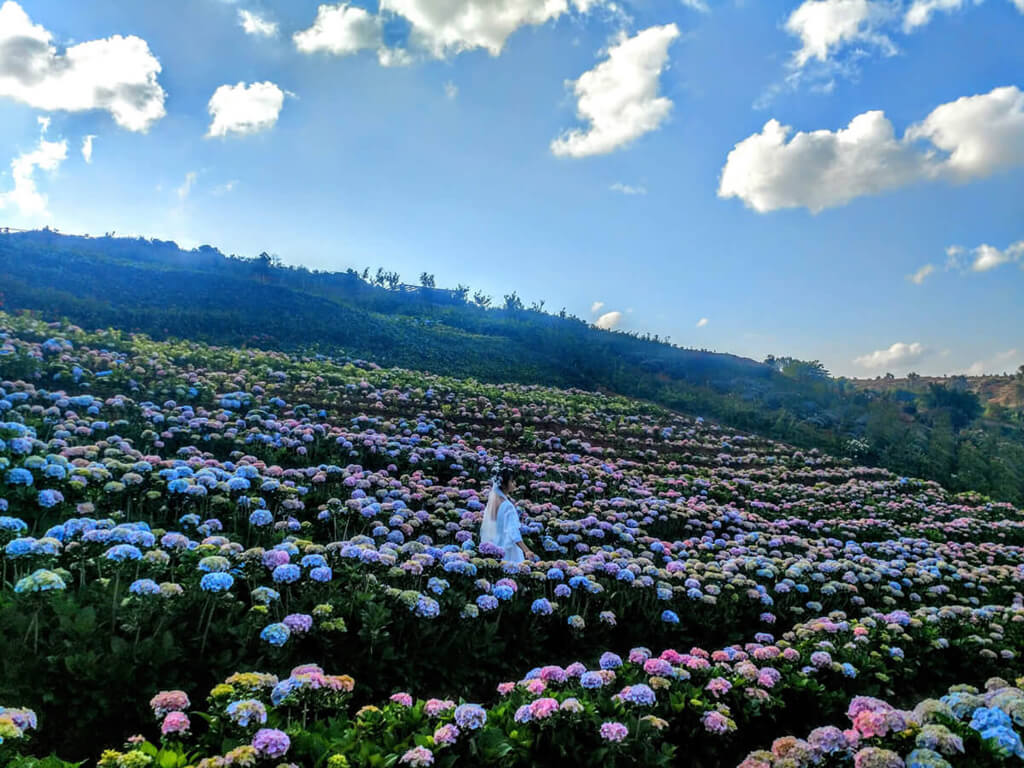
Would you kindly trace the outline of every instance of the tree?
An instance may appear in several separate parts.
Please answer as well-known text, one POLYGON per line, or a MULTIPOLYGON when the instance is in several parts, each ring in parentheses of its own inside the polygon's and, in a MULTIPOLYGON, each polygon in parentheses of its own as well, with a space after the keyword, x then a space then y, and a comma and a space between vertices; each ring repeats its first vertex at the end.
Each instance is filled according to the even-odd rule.
POLYGON ((457 286, 454 292, 457 302, 466 303, 469 291, 469 286, 464 285, 460 283, 457 286))
POLYGON ((1021 364, 1017 370, 1016 376, 1020 379, 1024 379, 1024 364, 1021 364))
POLYGON ((420 274, 420 283, 423 287, 432 288, 436 288, 435 277, 433 274, 428 273, 425 271, 420 274))
POLYGON ((506 294, 504 297, 504 308, 509 311, 521 311, 524 307, 523 302, 516 292, 514 291, 510 294, 506 294))
POLYGON ((476 291, 473 295, 473 302, 482 308, 488 308, 492 302, 492 298, 481 291, 476 291))
POLYGON ((923 399, 926 406, 932 411, 943 411, 948 413, 954 432, 958 432, 979 417, 983 411, 983 407, 976 393, 965 390, 952 389, 942 384, 931 383, 923 399))

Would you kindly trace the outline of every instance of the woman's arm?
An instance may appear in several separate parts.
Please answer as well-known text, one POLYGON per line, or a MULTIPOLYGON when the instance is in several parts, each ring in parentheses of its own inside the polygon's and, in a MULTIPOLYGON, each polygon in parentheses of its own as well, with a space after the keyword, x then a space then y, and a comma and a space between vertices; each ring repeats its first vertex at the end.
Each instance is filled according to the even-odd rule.
POLYGON ((507 539, 513 542, 522 551, 524 556, 528 559, 532 559, 536 556, 523 541, 520 528, 520 522, 519 513, 514 503, 509 500, 507 502, 509 506, 506 509, 506 518, 505 522, 507 539))

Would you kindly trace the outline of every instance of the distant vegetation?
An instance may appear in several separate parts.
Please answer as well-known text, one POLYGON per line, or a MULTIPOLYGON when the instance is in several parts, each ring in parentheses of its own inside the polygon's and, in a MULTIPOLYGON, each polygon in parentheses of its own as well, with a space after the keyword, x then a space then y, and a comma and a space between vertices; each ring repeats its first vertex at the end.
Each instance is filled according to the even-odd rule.
POLYGON ((433 274, 422 272, 418 285, 404 285, 399 274, 382 269, 325 273, 286 265, 266 252, 253 260, 229 256, 208 245, 186 252, 170 241, 105 237, 76 237, 45 231, 0 233, 0 309, 36 311, 46 319, 65 318, 84 327, 144 332, 156 338, 180 337, 232 346, 259 345, 371 360, 381 365, 403 367, 492 382, 522 382, 614 392, 719 420, 731 426, 941 482, 952 490, 977 490, 998 499, 1024 504, 1024 372, 999 378, 998 392, 960 379, 854 381, 830 376, 819 362, 771 356, 765 362, 678 346, 658 336, 600 329, 573 314, 547 312, 543 300, 527 304, 515 291, 497 300, 462 284, 454 289, 438 288, 433 274))

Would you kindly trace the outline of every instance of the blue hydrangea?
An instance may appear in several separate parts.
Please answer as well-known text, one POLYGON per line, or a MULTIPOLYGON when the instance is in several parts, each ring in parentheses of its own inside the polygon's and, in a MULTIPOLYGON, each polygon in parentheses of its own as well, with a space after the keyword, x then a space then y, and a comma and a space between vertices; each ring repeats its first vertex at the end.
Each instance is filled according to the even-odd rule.
POLYGON ((610 652, 604 652, 599 659, 599 665, 601 669, 612 669, 620 667, 623 665, 622 658, 617 654, 610 652))
POLYGON ((268 510, 264 509, 257 509, 250 514, 249 519, 249 524, 258 527, 263 527, 272 523, 274 518, 272 513, 268 510))
POLYGON ((309 573, 309 576, 312 581, 320 583, 330 582, 333 577, 333 572, 331 568, 327 566, 319 566, 311 569, 309 573))
POLYGON ((535 600, 534 600, 531 606, 531 613, 539 615, 550 615, 553 610, 551 603, 546 598, 540 598, 535 600))
MULTIPOLYGON (((19 518, 6 516, 0 516, 0 530, 16 533, 21 533, 28 530, 27 524, 19 518)), ((6 505, 0 508, 6 511, 6 505)), ((5 502, 5 500, 0 499, 0 501, 5 502)))
POLYGON ((437 595, 443 594, 445 590, 449 588, 449 581, 435 577, 431 577, 428 581, 427 585, 427 589, 437 595))
POLYGON ((205 573, 200 582, 200 586, 203 591, 217 593, 228 591, 232 586, 234 582, 234 578, 231 574, 223 572, 205 573))
POLYGON ((492 594, 499 600, 504 601, 511 599, 515 593, 513 589, 509 586, 504 584, 496 585, 492 590, 492 594))
POLYGON ((303 557, 300 563, 303 568, 314 568, 327 565, 326 558, 320 554, 308 554, 303 557))
POLYGON ((152 579, 145 578, 134 581, 129 587, 129 593, 142 596, 147 595, 159 595, 161 591, 159 585, 152 579))
POLYGON ((138 560, 142 557, 141 552, 137 547, 127 544, 119 544, 112 547, 105 552, 104 557, 109 560, 117 562, 123 562, 133 560, 138 560))
POLYGON ((260 638, 273 646, 278 647, 283 646, 289 639, 291 632, 289 628, 283 623, 274 623, 265 627, 261 632, 260 638))
POLYGON ((24 537, 12 540, 5 546, 5 554, 12 559, 29 555, 34 554, 36 546, 36 539, 29 537, 24 537))
POLYGON ((293 583, 297 581, 301 578, 301 570, 298 565, 287 563, 275 567, 272 573, 272 577, 275 583, 293 583))
POLYGON ((661 616, 662 621, 669 624, 676 624, 680 623, 680 619, 676 613, 670 610, 664 610, 661 616))
POLYGON ((255 603, 262 605, 267 605, 280 599, 280 594, 274 589, 267 587, 259 587, 252 591, 252 598, 255 603))
POLYGON ((414 607, 415 615, 424 618, 436 618, 440 612, 440 607, 437 601, 425 595, 420 595, 417 599, 414 607))
POLYGON ((601 688, 604 684, 604 680, 600 673, 593 671, 587 671, 580 678, 580 685, 586 689, 594 689, 601 688))
POLYGON ((495 610, 499 605, 498 601, 494 596, 486 594, 476 597, 476 604, 481 611, 487 612, 495 610))
POLYGON ((32 486, 34 482, 34 477, 30 471, 19 467, 9 470, 5 475, 5 482, 10 485, 17 485, 32 486))

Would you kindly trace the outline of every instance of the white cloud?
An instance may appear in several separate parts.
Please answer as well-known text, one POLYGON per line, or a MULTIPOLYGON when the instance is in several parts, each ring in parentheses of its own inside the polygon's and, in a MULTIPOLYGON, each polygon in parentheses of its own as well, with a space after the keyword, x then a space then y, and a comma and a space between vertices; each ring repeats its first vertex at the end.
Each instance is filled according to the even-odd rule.
POLYGON ((868 369, 878 369, 886 367, 900 367, 918 362, 929 351, 923 345, 917 342, 910 343, 896 342, 886 349, 876 350, 868 354, 858 357, 854 360, 855 364, 868 369))
POLYGON ((178 198, 182 202, 187 199, 197 179, 197 173, 194 171, 190 171, 186 173, 184 181, 181 186, 176 189, 176 194, 178 198))
MULTIPOLYGON (((437 58, 443 58, 450 54, 481 48, 496 56, 500 53, 510 35, 523 26, 544 24, 570 11, 570 0, 380 0, 380 12, 397 14, 405 19, 411 26, 410 40, 416 47, 425 49, 437 58)), ((572 0, 572 7, 581 12, 586 12, 595 6, 601 4, 601 0, 572 0)))
POLYGON ((275 83, 267 82, 247 84, 240 82, 236 85, 223 85, 217 88, 209 102, 208 110, 213 118, 206 137, 226 136, 230 133, 242 135, 254 133, 271 128, 277 121, 282 108, 285 94, 275 83))
POLYGON ((218 196, 224 195, 232 192, 239 182, 236 180, 229 180, 223 184, 216 186, 211 190, 211 194, 218 196))
POLYGON ((1024 165, 1024 92, 1009 86, 941 105, 921 122, 908 127, 902 139, 896 138, 892 124, 880 110, 857 115, 845 129, 798 132, 790 138, 792 129, 772 119, 759 132, 738 143, 728 156, 723 169, 718 192, 720 198, 737 197, 758 212, 801 206, 814 212, 844 204, 859 196, 879 193, 921 181, 939 179, 960 182, 987 177, 999 171, 1024 165))
MULTIPOLYGON (((705 0, 681 0, 683 6, 702 13, 709 13, 710 10, 705 0)), ((1024 0, 1020 1, 1024 2, 1024 0)))
POLYGON ((988 176, 1002 169, 1024 165, 1024 92, 1014 86, 994 88, 990 93, 960 98, 953 102, 940 105, 919 124, 909 127, 904 138, 908 141, 926 140, 948 155, 943 169, 960 180, 968 180, 988 176))
POLYGON ((617 182, 610 185, 609 190, 630 196, 641 195, 646 195, 647 191, 645 187, 641 185, 630 185, 617 182))
POLYGON ((978 376, 986 374, 994 374, 1015 371, 1024 360, 1024 355, 1018 353, 1018 349, 1009 349, 990 358, 973 362, 963 373, 970 376, 978 376))
POLYGON ((81 148, 81 153, 83 158, 87 164, 91 164, 93 151, 93 143, 96 136, 94 135, 88 135, 84 137, 81 148))
POLYGON ((595 322, 595 325, 599 328, 609 330, 614 328, 621 322, 622 316, 622 312, 618 311, 612 311, 601 315, 595 322))
MULTIPOLYGON (((966 4, 967 0, 914 0, 906 11, 903 21, 903 31, 909 33, 916 29, 929 23, 936 12, 943 12, 950 13, 960 9, 966 4)), ((980 4, 980 0, 975 0, 975 4, 980 4)))
POLYGON ((659 78, 667 63, 669 46, 680 34, 675 24, 647 28, 630 38, 622 38, 608 52, 608 58, 573 82, 579 118, 590 124, 587 128, 568 131, 551 143, 551 150, 555 155, 577 157, 608 153, 659 127, 669 114, 673 105, 670 99, 658 95, 659 78))
POLYGON ((40 137, 35 150, 16 156, 11 163, 11 174, 14 184, 13 188, 6 192, 0 193, 0 210, 12 205, 18 208, 21 214, 28 216, 47 216, 48 197, 38 191, 35 179, 35 170, 55 171, 67 156, 67 140, 56 142, 46 141, 45 134, 49 125, 49 118, 39 118, 40 137))
POLYGON ((792 129, 773 119, 767 122, 762 131, 738 143, 728 156, 722 172, 718 194, 722 198, 738 197, 756 211, 763 212, 792 207, 806 207, 815 213, 829 207, 842 205, 859 196, 877 193, 911 183, 924 175, 926 159, 909 146, 895 138, 892 125, 880 110, 856 116, 846 128, 835 132, 821 130, 808 133, 799 132, 786 141, 792 129))
POLYGON ((881 30, 892 15, 893 10, 891 4, 882 0, 805 0, 788 18, 785 27, 788 32, 801 40, 801 48, 793 54, 792 66, 799 69, 814 59, 824 64, 841 48, 851 45, 871 45, 882 48, 887 53, 895 53, 895 47, 891 41, 881 30))
POLYGON ((156 79, 162 68, 145 41, 138 37, 117 35, 70 46, 61 54, 53 44, 53 35, 42 26, 34 24, 18 3, 9 0, 0 7, 0 97, 7 97, 45 111, 64 111, 107 110, 121 127, 133 131, 145 131, 165 114, 164 103, 165 93, 156 79))
POLYGON ((595 301, 591 307, 591 313, 596 314, 600 309, 604 307, 604 302, 600 301, 595 301))
POLYGON ((444 84, 444 92, 445 96, 449 101, 453 101, 457 98, 458 92, 458 88, 453 82, 449 81, 444 84))
POLYGON ((932 264, 926 264, 912 274, 907 276, 907 279, 917 285, 921 285, 929 275, 930 276, 935 270, 935 266, 932 264))
POLYGON ((305 53, 324 52, 339 56, 351 55, 364 50, 384 49, 381 17, 372 14, 364 9, 345 2, 337 5, 322 4, 318 8, 314 23, 310 28, 297 32, 293 36, 293 40, 298 50, 305 53))
POLYGON ((972 271, 983 272, 999 267, 1004 264, 1018 262, 1024 260, 1024 239, 1010 245, 1004 251, 987 244, 983 244, 972 250, 973 258, 971 266, 972 271))
POLYGON ((697 322, 696 327, 699 328, 705 327, 708 323, 709 322, 708 318, 704 317, 703 317, 697 322))
POLYGON ((279 27, 277 23, 263 17, 251 11, 239 8, 238 15, 239 22, 246 34, 259 37, 276 37, 279 31, 279 27))
MULTIPOLYGON (((910 33, 930 22, 936 12, 952 13, 970 5, 980 5, 984 0, 913 0, 903 19, 903 32, 910 33)), ((1011 0, 1018 10, 1024 14, 1024 0, 1011 0)))

